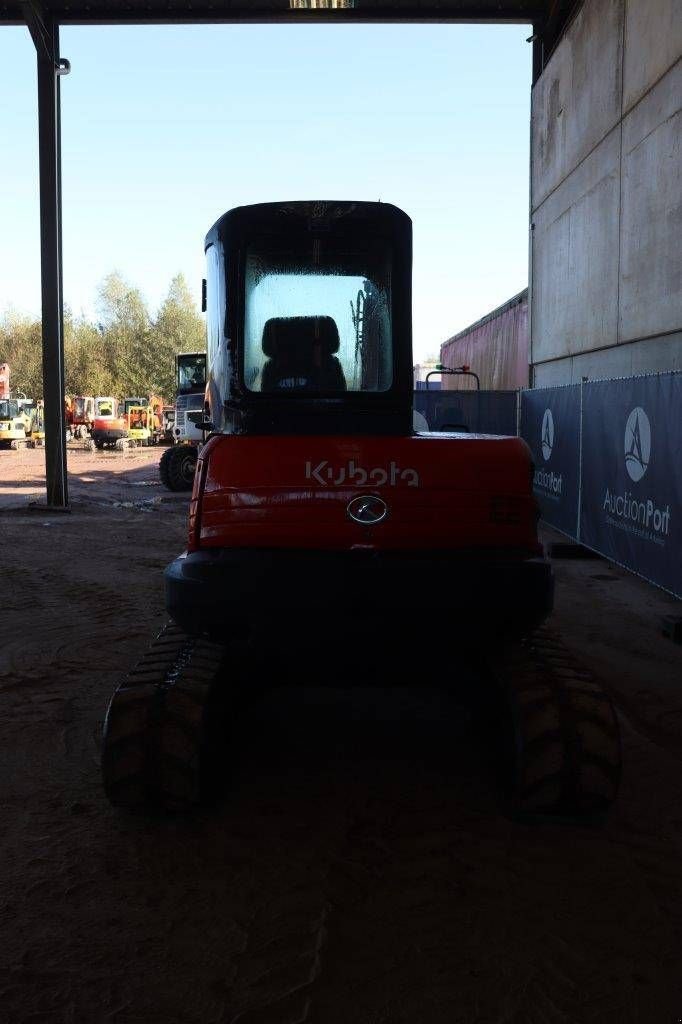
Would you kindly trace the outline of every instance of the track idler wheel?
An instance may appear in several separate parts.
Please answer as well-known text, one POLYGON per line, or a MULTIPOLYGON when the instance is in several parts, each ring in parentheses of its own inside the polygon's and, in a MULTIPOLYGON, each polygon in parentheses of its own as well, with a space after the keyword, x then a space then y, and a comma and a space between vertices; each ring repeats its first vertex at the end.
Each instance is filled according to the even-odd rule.
POLYGON ((112 805, 129 808, 156 808, 169 811, 183 811, 200 802, 204 794, 207 775, 210 698, 222 665, 223 647, 202 638, 191 637, 174 625, 169 625, 161 633, 128 677, 113 694, 104 723, 102 769, 105 792, 112 805))
POLYGON ((494 667, 507 704, 505 775, 503 782, 508 798, 508 809, 513 816, 528 820, 556 820, 581 821, 600 820, 617 797, 621 771, 621 746, 618 722, 610 699, 588 671, 578 665, 558 638, 543 628, 505 652, 505 660, 494 667))

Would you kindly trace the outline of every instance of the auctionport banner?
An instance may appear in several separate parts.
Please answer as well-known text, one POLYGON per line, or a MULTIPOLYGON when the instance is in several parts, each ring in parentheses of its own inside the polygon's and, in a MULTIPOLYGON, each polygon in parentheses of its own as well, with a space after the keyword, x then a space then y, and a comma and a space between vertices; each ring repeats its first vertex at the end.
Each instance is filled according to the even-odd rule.
POLYGON ((577 537, 579 513, 580 408, 580 384, 562 387, 534 389, 522 392, 521 399, 520 434, 530 447, 535 465, 533 489, 540 506, 543 520, 572 537, 577 537))
POLYGON ((682 597, 682 374, 659 375, 583 384, 581 542, 682 597))

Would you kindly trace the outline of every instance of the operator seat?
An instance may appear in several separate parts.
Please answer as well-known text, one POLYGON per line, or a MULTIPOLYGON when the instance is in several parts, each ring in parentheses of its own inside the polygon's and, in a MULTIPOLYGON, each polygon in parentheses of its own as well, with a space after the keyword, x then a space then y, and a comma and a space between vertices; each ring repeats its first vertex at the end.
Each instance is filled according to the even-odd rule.
POLYGON ((271 318, 264 324, 262 350, 268 358, 261 372, 261 391, 345 391, 347 386, 342 367, 335 355, 340 345, 338 330, 334 318, 326 316, 302 316, 283 318, 271 318))

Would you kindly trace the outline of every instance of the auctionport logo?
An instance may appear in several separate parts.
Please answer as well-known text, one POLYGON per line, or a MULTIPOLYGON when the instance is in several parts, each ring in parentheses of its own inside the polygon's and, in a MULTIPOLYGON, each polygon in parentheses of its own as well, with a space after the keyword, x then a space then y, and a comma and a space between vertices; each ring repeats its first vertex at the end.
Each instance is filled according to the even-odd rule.
MULTIPOLYGON (((633 494, 626 489, 619 493, 606 488, 602 506, 607 515, 607 521, 618 528, 659 544, 665 543, 664 538, 669 535, 671 515, 670 505, 660 506, 653 497, 633 494)), ((646 412, 640 407, 634 407, 626 420, 624 439, 624 458, 628 475, 635 484, 641 481, 649 466, 651 451, 651 425, 646 412)))
POLYGON ((641 407, 635 407, 631 412, 626 423, 624 443, 626 469, 633 482, 638 482, 645 475, 649 462, 651 450, 651 431, 650 422, 646 413, 641 407))
MULTIPOLYGON (((556 501, 562 496, 563 482, 562 474, 539 467, 534 474, 534 488, 556 501)), ((555 428, 553 416, 551 409, 547 407, 542 418, 540 437, 543 460, 548 463, 553 451, 555 442, 555 428)))
POLYGON ((551 456, 554 445, 554 422, 552 413, 549 407, 544 412, 541 429, 541 447, 544 460, 548 461, 551 456))

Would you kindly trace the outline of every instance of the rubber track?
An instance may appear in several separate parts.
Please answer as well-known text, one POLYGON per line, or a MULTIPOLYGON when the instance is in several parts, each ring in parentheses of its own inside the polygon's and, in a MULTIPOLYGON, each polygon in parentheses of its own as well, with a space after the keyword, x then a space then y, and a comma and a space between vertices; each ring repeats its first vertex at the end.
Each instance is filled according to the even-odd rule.
POLYGON ((213 682, 220 673, 224 648, 203 638, 190 637, 176 626, 167 625, 131 673, 113 694, 104 724, 102 767, 105 791, 112 804, 128 808, 152 807, 176 811, 187 809, 201 800, 203 786, 203 763, 206 750, 206 722, 207 706, 213 682))
POLYGON ((577 662, 554 633, 543 627, 506 652, 503 664, 496 667, 496 673, 505 691, 512 719, 515 763, 511 782, 510 811, 519 816, 574 820, 584 820, 602 816, 617 797, 621 772, 621 747, 619 727, 610 699, 588 671, 577 662))

